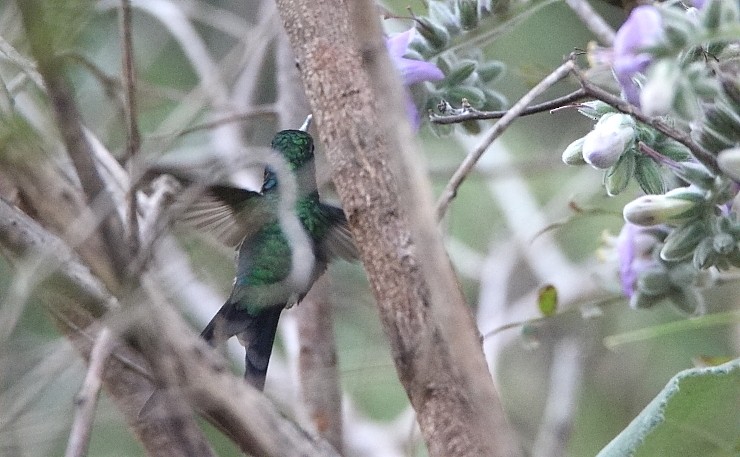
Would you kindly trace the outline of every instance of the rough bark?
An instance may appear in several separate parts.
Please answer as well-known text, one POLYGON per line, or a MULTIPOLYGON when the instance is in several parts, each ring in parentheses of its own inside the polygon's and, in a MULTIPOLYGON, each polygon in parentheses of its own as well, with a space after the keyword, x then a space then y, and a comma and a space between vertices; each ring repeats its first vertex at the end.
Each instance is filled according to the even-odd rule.
MULTIPOLYGON (((315 430, 341 453, 343 448, 342 399, 337 362, 337 353, 333 323, 333 312, 329 297, 329 278, 324 274, 314 285, 309 293, 294 310, 297 315, 300 348, 298 358, 301 397, 306 416, 310 419, 315 430)), ((303 91, 303 85, 295 65, 295 60, 286 35, 282 34, 278 38, 276 54, 278 95, 277 103, 281 129, 294 129, 301 125, 310 109, 303 91)))
POLYGON ((487 369, 473 319, 465 303, 436 229, 428 183, 419 175, 418 164, 422 162, 416 154, 409 126, 402 116, 400 88, 393 75, 371 2, 332 0, 278 0, 278 8, 294 49, 322 141, 326 147, 334 181, 346 212, 374 293, 385 332, 388 338, 399 377, 416 412, 431 456, 509 456, 518 454, 518 449, 512 444, 500 404, 487 369), (369 26, 352 29, 348 3, 353 3, 358 24, 369 26), (372 83, 368 71, 376 78, 372 83))

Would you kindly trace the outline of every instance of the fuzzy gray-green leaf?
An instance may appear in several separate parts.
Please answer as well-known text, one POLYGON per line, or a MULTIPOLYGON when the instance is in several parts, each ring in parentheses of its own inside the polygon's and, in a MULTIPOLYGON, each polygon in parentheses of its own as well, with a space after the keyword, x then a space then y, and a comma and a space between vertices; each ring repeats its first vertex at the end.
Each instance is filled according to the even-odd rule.
POLYGON ((617 163, 608 169, 604 177, 604 184, 607 191, 608 195, 613 196, 617 195, 623 191, 626 188, 635 172, 635 163, 636 165, 635 155, 631 153, 625 153, 620 158, 617 163))
POLYGON ((655 195, 664 193, 666 190, 665 182, 659 166, 650 158, 643 156, 639 156, 636 161, 635 165, 634 174, 636 180, 642 189, 647 194, 655 194, 655 195))
POLYGON ((697 246, 707 235, 707 229, 705 224, 701 221, 695 221, 676 228, 667 236, 663 248, 661 249, 660 256, 664 261, 679 261, 690 257, 697 246))

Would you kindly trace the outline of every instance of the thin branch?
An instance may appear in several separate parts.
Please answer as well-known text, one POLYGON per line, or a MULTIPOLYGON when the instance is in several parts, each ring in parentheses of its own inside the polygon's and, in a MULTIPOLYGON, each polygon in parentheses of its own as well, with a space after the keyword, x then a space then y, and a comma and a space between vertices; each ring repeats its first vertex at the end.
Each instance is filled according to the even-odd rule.
POLYGON ((218 358, 202 339, 192 332, 188 325, 166 301, 158 279, 155 275, 144 274, 143 281, 147 310, 156 326, 156 333, 140 332, 141 341, 153 344, 157 351, 147 351, 146 355, 160 380, 165 381, 168 391, 177 392, 198 410, 203 411, 206 418, 216 423, 218 427, 226 431, 244 452, 255 455, 274 456, 297 456, 338 457, 336 451, 320 437, 311 435, 283 416, 277 409, 262 393, 230 372, 225 360, 218 358))
POLYGON ((102 376, 106 361, 112 349, 111 331, 107 328, 103 328, 99 333, 92 349, 87 373, 84 380, 83 385, 75 400, 76 413, 66 451, 65 457, 83 457, 87 454, 93 423, 93 419, 97 404, 98 395, 102 386, 102 376))
MULTIPOLYGON (((133 175, 133 160, 141 145, 141 138, 137 123, 136 94, 136 80, 132 36, 132 13, 130 0, 122 0, 119 15, 119 27, 121 36, 122 54, 122 78, 124 93, 124 116, 126 127, 126 158, 129 174, 133 175)), ((132 181, 127 195, 128 207, 128 239, 131 252, 135 254, 138 250, 140 242, 139 235, 136 192, 138 186, 132 181)))
POLYGON ((3 54, 7 60, 16 66, 22 71, 40 88, 44 88, 44 82, 37 70, 37 66, 35 62, 27 58, 16 50, 4 37, 0 36, 0 54, 3 54))
POLYGON ((265 105, 259 106, 253 108, 248 111, 229 115, 221 118, 195 125, 176 132, 175 133, 158 135, 156 136, 172 136, 178 138, 185 136, 189 134, 204 130, 209 130, 230 123, 246 121, 250 120, 255 117, 270 116, 277 116, 278 112, 276 108, 273 104, 269 104, 265 105))
POLYGON ((160 175, 151 183, 152 193, 148 196, 144 196, 143 193, 138 194, 142 215, 140 229, 140 248, 136 257, 132 262, 131 272, 139 272, 144 270, 155 251, 155 247, 169 227, 169 223, 177 218, 185 208, 170 206, 176 193, 181 190, 181 185, 171 175, 160 175))
POLYGON ((578 397, 584 373, 584 365, 583 342, 570 335, 558 343, 553 350, 550 372, 550 380, 547 399, 538 433, 533 446, 532 457, 559 457, 567 455, 567 447, 573 426, 578 397))
MULTIPOLYGON (((477 120, 498 119, 504 117, 509 110, 493 111, 480 111, 473 109, 469 109, 462 113, 450 115, 429 115, 430 122, 441 125, 459 123, 469 120, 477 120)), ((568 94, 539 104, 531 105, 522 111, 519 115, 524 116, 549 111, 563 107, 589 97, 582 88, 568 94)))
MULTIPOLYGON (((70 51, 63 51, 58 54, 58 58, 67 60, 72 63, 79 65, 89 72, 101 85, 106 96, 116 103, 117 110, 121 112, 121 118, 125 117, 123 113, 123 108, 124 102, 119 94, 123 91, 120 79, 105 72, 99 66, 86 56, 78 52, 70 51)), ((185 96, 181 90, 169 87, 148 83, 145 81, 137 81, 137 93, 142 95, 147 99, 154 97, 161 98, 170 101, 181 101, 185 96)))
POLYGON ((101 283, 91 274, 89 269, 78 261, 77 255, 69 248, 65 242, 42 229, 36 222, 3 200, 0 200, 0 245, 15 257, 20 258, 35 255, 45 259, 46 268, 57 266, 48 277, 49 282, 60 287, 72 296, 82 296, 93 300, 81 301, 84 308, 94 315, 101 315, 117 306, 117 301, 112 297, 101 283))
MULTIPOLYGON (((337 455, 325 442, 311 437, 282 416, 264 396, 229 372, 224 363, 214 360, 203 341, 193 334, 181 317, 168 306, 161 306, 158 282, 153 282, 148 278, 146 290, 156 303, 151 310, 161 328, 155 335, 154 347, 163 349, 162 353, 152 350, 144 354, 125 344, 117 345, 103 374, 103 382, 114 400, 151 455, 158 456, 209 456, 213 454, 194 422, 189 419, 188 408, 168 403, 163 405, 165 411, 140 417, 139 412, 154 388, 149 376, 142 375, 140 367, 146 365, 145 354, 160 371, 160 362, 176 368, 178 384, 184 387, 188 398, 198 409, 208 412, 207 418, 230 432, 242 449, 259 455, 280 456, 306 455, 329 456, 337 455)), ((72 341, 85 358, 89 358, 101 328, 89 313, 80 308, 77 302, 91 302, 102 308, 111 298, 97 290, 102 286, 71 256, 66 260, 57 277, 61 281, 45 295, 50 300, 52 313, 61 329, 72 341)), ((17 254, 41 251, 53 257, 71 254, 65 243, 47 232, 26 216, 0 199, 0 244, 17 254)), ((161 370, 156 379, 163 379, 161 370)), ((54 259, 60 263, 65 259, 54 259)))
POLYGON ((586 0, 565 0, 567 4, 604 46, 612 46, 615 38, 615 32, 604 20, 590 5, 586 0))
MULTIPOLYGON (((51 234, 23 213, 0 200, 0 244, 16 257, 30 255, 47 256, 50 264, 61 265, 38 289, 49 304, 49 308, 57 326, 72 342, 84 358, 89 358, 98 334, 93 315, 101 315, 117 301, 77 258, 69 247, 62 240, 51 234)), ((123 344, 118 346, 109 361, 108 369, 104 371, 103 380, 107 390, 129 424, 151 456, 164 457, 198 455, 213 456, 193 419, 180 415, 168 415, 162 418, 140 418, 138 414, 143 400, 153 389, 151 378, 141 372, 146 364, 141 354, 128 346, 123 344), (203 452, 193 454, 193 448, 203 452)))
MULTIPOLYGON (((75 334, 75 339, 84 340, 84 344, 92 350, 97 339, 97 333, 87 328, 80 327, 78 322, 70 318, 70 316, 52 306, 48 308, 50 313, 57 322, 62 325, 75 334)), ((127 369, 135 373, 148 381, 153 385, 157 381, 150 371, 146 368, 141 359, 136 360, 129 357, 126 350, 117 350, 115 348, 109 353, 108 357, 114 359, 127 369)))
POLYGON ((76 171, 88 201, 100 200, 105 216, 101 228, 106 250, 121 278, 125 277, 126 270, 130 257, 128 248, 124 242, 125 238, 124 224, 113 211, 115 204, 96 168, 91 147, 85 136, 82 119, 77 107, 69 84, 65 81, 59 61, 54 55, 53 37, 44 30, 45 24, 41 23, 43 2, 25 1, 18 3, 25 29, 31 46, 31 50, 38 63, 38 69, 44 81, 56 119, 57 126, 76 171))
POLYGON ((342 397, 339 380, 338 359, 333 322, 333 313, 328 292, 329 286, 328 277, 326 274, 319 278, 296 311, 297 315, 300 348, 298 361, 301 384, 301 395, 309 417, 318 433, 333 445, 341 453, 343 448, 342 397))
POLYGON ((86 56, 78 52, 69 51, 59 52, 58 57, 80 66, 86 70, 101 84, 103 91, 107 97, 116 103, 118 109, 122 109, 122 102, 119 96, 121 89, 121 83, 119 79, 106 73, 96 64, 86 56))
POLYGON ((526 108, 535 98, 569 74, 575 66, 572 60, 568 60, 541 81, 518 101, 491 129, 481 143, 472 151, 466 157, 446 186, 437 202, 437 218, 442 219, 451 201, 455 198, 458 188, 466 178, 482 155, 488 148, 526 108))
MULTIPOLYGON (((605 307, 614 304, 622 302, 625 298, 620 295, 606 295, 599 293, 594 297, 587 293, 586 295, 587 299, 585 300, 581 297, 572 303, 566 303, 563 307, 565 310, 556 314, 557 316, 574 313, 583 313, 583 308, 587 306, 605 307)), ((508 323, 499 326, 483 334, 482 338, 486 340, 495 336, 507 330, 518 328, 528 325, 533 325, 553 319, 556 316, 541 316, 508 323)), ((531 308, 531 302, 526 305, 531 308)))
POLYGON ((687 147, 695 158, 704 165, 707 169, 716 174, 721 174, 716 158, 713 154, 692 140, 691 136, 687 133, 676 129, 660 118, 647 116, 637 107, 597 86, 586 78, 584 74, 574 66, 572 72, 578 79, 582 88, 588 93, 588 95, 609 105, 621 112, 632 116, 639 121, 650 126, 687 147))

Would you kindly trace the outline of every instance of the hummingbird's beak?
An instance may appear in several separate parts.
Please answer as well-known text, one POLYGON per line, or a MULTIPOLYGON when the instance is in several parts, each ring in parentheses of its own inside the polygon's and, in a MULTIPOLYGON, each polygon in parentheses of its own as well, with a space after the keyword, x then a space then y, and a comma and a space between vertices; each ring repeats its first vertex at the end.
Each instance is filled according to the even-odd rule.
POLYGON ((310 127, 312 120, 312 114, 309 114, 302 125, 299 129, 300 130, 306 132, 307 132, 310 127))

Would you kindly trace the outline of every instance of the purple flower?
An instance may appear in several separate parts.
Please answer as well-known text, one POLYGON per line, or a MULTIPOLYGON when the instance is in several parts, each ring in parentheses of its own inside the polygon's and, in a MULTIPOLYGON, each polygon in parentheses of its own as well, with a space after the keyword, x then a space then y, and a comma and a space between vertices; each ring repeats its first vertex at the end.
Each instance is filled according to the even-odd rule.
POLYGON ((440 69, 435 65, 431 63, 419 60, 410 59, 403 57, 407 52, 409 44, 412 40, 416 29, 412 28, 407 31, 400 33, 386 39, 386 45, 390 56, 394 65, 401 75, 404 86, 406 86, 406 98, 405 103, 407 115, 414 128, 418 129, 420 125, 420 117, 417 109, 408 90, 408 86, 425 81, 436 81, 444 79, 444 75, 440 69))
POLYGON ((628 18, 616 34, 613 49, 613 57, 612 66, 617 79, 623 90, 625 97, 630 103, 639 106, 639 87, 633 79, 636 74, 644 71, 649 65, 652 59, 651 55, 642 51, 646 48, 655 45, 662 36, 662 19, 657 9, 652 6, 644 5, 634 8, 628 18))
POLYGON ((641 273, 655 265, 657 261, 652 255, 653 249, 659 240, 655 228, 651 228, 641 227, 627 222, 623 227, 617 239, 616 248, 619 260, 619 272, 622 289, 624 295, 631 298, 635 291, 637 281, 641 273))

